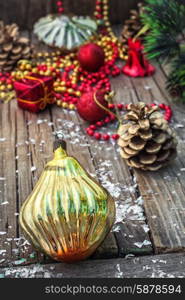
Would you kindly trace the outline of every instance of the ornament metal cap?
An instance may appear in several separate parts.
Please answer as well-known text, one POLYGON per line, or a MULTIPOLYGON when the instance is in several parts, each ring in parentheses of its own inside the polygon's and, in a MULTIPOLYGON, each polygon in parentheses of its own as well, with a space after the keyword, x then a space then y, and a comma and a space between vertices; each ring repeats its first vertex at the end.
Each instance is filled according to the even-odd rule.
POLYGON ((67 144, 65 140, 60 139, 56 139, 54 142, 53 149, 54 151, 61 147, 65 150, 67 149, 67 144))
POLYGON ((55 133, 55 139, 53 147, 53 151, 54 151, 61 147, 65 150, 67 150, 67 144, 65 140, 64 139, 64 134, 60 131, 59 131, 55 133))

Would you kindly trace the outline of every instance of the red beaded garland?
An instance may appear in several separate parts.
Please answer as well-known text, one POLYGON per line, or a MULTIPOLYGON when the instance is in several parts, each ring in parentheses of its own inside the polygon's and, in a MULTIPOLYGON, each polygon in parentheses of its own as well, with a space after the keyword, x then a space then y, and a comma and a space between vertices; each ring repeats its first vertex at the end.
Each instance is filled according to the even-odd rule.
POLYGON ((64 12, 63 3, 61 0, 56 2, 58 14, 59 12, 60 14, 64 12))
MULTIPOLYGON (((93 137, 98 140, 101 140, 108 141, 111 139, 115 141, 119 139, 119 135, 117 134, 111 134, 113 135, 105 134, 101 134, 100 132, 96 132, 97 129, 109 123, 114 121, 117 118, 112 114, 111 114, 103 120, 101 121, 99 121, 94 124, 89 126, 86 130, 86 131, 89 136, 93 137)), ((169 123, 172 117, 172 110, 170 106, 168 105, 163 104, 159 104, 159 108, 165 111, 164 117, 169 123)), ((127 109, 127 105, 119 104, 109 104, 109 109, 115 109, 116 107, 120 110, 127 109)), ((157 105, 152 103, 150 106, 155 106, 157 105)))
MULTIPOLYGON (((76 104, 79 96, 75 93, 79 92, 83 93, 91 90, 92 86, 98 90, 103 88, 107 92, 111 92, 111 88, 110 77, 113 76, 118 76, 122 70, 114 64, 119 56, 119 54, 116 43, 108 41, 107 45, 111 46, 111 49, 113 49, 113 54, 112 59, 108 61, 96 72, 90 73, 80 67, 79 66, 78 73, 78 84, 73 84, 71 78, 71 73, 74 71, 75 67, 74 65, 69 66, 64 68, 62 74, 57 74, 57 76, 61 81, 65 82, 65 86, 68 88, 65 93, 55 93, 56 98, 62 100, 62 102, 67 102, 70 104, 76 104), (71 92, 69 92, 69 89, 74 89, 73 95, 71 97, 71 92)), ((63 59, 63 56, 58 58, 56 62, 57 66, 61 64, 63 59)), ((44 71, 45 66, 41 65, 39 67, 44 71)))

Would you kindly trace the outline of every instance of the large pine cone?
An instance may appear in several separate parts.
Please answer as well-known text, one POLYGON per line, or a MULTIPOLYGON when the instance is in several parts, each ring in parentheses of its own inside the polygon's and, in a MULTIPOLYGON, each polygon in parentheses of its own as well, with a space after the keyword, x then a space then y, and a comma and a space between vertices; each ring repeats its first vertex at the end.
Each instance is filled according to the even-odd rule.
POLYGON ((123 30, 122 31, 121 35, 121 39, 123 43, 127 43, 128 39, 130 38, 134 38, 138 32, 142 29, 143 26, 141 20, 141 16, 144 11, 144 4, 140 3, 138 3, 138 7, 139 8, 130 10, 130 18, 124 22, 123 30))
POLYGON ((120 154, 126 161, 129 166, 140 169, 145 170, 155 171, 159 169, 171 161, 176 155, 176 148, 177 144, 176 135, 174 131, 169 127, 168 123, 160 112, 158 106, 150 107, 141 102, 137 105, 132 104, 128 105, 128 113, 125 115, 123 123, 119 128, 118 133, 120 136, 118 143, 121 148, 120 154))
POLYGON ((1 21, 0 24, 0 71, 2 71, 7 72, 12 70, 20 59, 29 59, 31 55, 32 51, 32 47, 30 46, 30 42, 28 38, 22 37, 21 37, 19 32, 19 28, 16 24, 6 25, 1 21))

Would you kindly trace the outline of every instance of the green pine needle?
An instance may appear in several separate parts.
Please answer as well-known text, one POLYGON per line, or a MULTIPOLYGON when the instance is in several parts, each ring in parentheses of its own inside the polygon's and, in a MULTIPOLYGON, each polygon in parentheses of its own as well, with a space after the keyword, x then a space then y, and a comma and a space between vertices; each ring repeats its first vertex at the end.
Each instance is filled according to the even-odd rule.
POLYGON ((185 6, 181 4, 181 0, 146 0, 145 14, 142 15, 142 20, 144 25, 148 25, 150 29, 149 33, 145 39, 145 49, 148 54, 149 58, 160 58, 164 60, 169 61, 179 53, 180 49, 180 42, 185 36, 185 31, 184 33, 185 25, 185 6))
POLYGON ((185 6, 182 2, 182 0, 145 0, 146 5, 145 8, 145 12, 142 16, 143 25, 149 27, 149 32, 145 39, 145 50, 149 58, 151 59, 155 58, 161 61, 166 62, 171 64, 171 71, 168 77, 167 88, 171 91, 177 91, 177 93, 181 95, 184 100, 185 98, 185 6))

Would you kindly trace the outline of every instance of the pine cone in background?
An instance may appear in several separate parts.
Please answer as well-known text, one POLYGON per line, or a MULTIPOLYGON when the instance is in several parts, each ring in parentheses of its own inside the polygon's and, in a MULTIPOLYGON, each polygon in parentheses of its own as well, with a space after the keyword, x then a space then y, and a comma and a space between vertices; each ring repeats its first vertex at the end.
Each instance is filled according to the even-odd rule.
POLYGON ((156 171, 171 161, 176 155, 176 150, 177 142, 175 132, 170 128, 168 123, 160 112, 158 106, 150 107, 141 102, 136 105, 132 104, 128 105, 128 113, 125 115, 123 123, 120 126, 118 133, 120 136, 118 143, 121 148, 120 154, 126 161, 129 166, 140 169, 145 170, 156 171))
POLYGON ((32 47, 31 47, 29 39, 25 37, 21 37, 20 35, 19 28, 16 24, 6 25, 1 21, 0 24, 0 71, 8 72, 12 70, 20 59, 29 59, 31 55, 32 51, 32 47))
POLYGON ((134 38, 136 34, 140 31, 143 26, 141 20, 140 16, 144 11, 144 4, 142 3, 138 3, 138 7, 139 8, 130 10, 130 17, 129 19, 125 21, 121 35, 121 41, 126 44, 129 38, 134 38))

